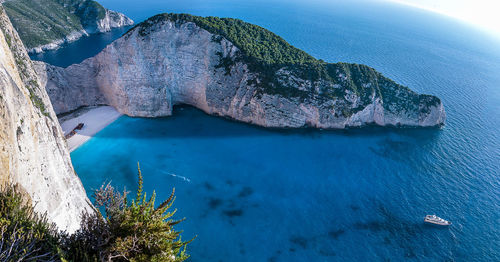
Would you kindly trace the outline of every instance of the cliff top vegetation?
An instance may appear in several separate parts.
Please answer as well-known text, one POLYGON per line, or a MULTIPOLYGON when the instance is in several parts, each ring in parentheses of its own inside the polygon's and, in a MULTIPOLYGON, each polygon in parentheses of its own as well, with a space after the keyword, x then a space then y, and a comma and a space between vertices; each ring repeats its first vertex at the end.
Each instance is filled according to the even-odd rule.
POLYGON ((58 231, 55 225, 48 222, 46 216, 37 214, 34 210, 29 196, 20 187, 13 185, 0 186, 0 261, 28 261, 51 262, 59 261, 84 262, 112 261, 116 262, 127 261, 153 261, 180 262, 186 260, 189 256, 186 252, 186 246, 190 241, 182 241, 180 231, 175 231, 174 226, 183 221, 171 219, 175 212, 171 210, 174 199, 174 190, 168 199, 157 205, 154 192, 148 199, 142 188, 142 176, 139 168, 139 188, 134 199, 130 201, 126 192, 122 193, 116 191, 109 183, 94 192, 96 212, 83 214, 81 228, 72 235, 58 231))
POLYGON ((97 2, 92 0, 9 0, 3 4, 8 15, 13 25, 18 32, 25 46, 29 49, 48 44, 56 40, 62 39, 75 32, 81 31, 90 27, 98 20, 104 18, 106 13, 105 8, 97 2))
POLYGON ((161 22, 168 21, 174 22, 178 26, 191 22, 213 34, 213 41, 220 42, 224 38, 235 45, 240 51, 236 57, 224 57, 219 52, 220 62, 218 66, 226 69, 226 74, 230 74, 232 66, 236 63, 242 61, 248 65, 250 70, 258 74, 260 81, 252 83, 257 85, 263 94, 278 94, 288 97, 302 99, 343 99, 347 90, 357 95, 361 98, 360 106, 345 114, 351 114, 363 108, 366 104, 371 102, 373 95, 382 98, 386 109, 393 111, 397 111, 409 106, 418 107, 420 103, 431 105, 436 105, 441 102, 437 97, 417 94, 407 87, 398 84, 367 65, 347 63, 329 63, 315 58, 303 51, 291 45, 281 37, 268 30, 257 25, 251 24, 238 19, 213 17, 203 17, 186 14, 165 13, 154 16, 130 29, 129 33, 137 29, 139 35, 144 37, 154 30, 154 26, 161 22), (276 73, 283 68, 302 79, 313 83, 306 89, 298 89, 295 85, 279 80, 276 73))
POLYGON ((417 110, 420 106, 424 109, 439 104, 441 100, 434 96, 418 94, 407 87, 400 85, 368 66, 360 64, 344 63, 329 63, 315 58, 303 51, 291 45, 281 37, 266 29, 234 18, 204 17, 182 14, 167 13, 154 16, 132 28, 129 32, 137 30, 140 36, 145 37, 155 30, 154 26, 162 22, 169 21, 173 22, 178 26, 190 22, 194 23, 199 27, 213 34, 212 41, 221 42, 223 38, 234 44, 240 51, 235 57, 223 57, 222 53, 217 53, 220 57, 220 63, 216 68, 225 68, 226 74, 231 74, 231 67, 239 62, 245 62, 251 71, 258 75, 259 80, 248 83, 257 85, 261 94, 279 94, 285 97, 296 98, 302 100, 312 99, 317 100, 334 100, 339 99, 344 101, 347 93, 356 94, 361 100, 356 107, 342 114, 349 115, 361 110, 376 97, 380 97, 386 110, 396 112, 403 110, 417 110), (291 74, 312 84, 299 89, 296 83, 280 80, 277 74, 280 69, 284 69, 291 74))

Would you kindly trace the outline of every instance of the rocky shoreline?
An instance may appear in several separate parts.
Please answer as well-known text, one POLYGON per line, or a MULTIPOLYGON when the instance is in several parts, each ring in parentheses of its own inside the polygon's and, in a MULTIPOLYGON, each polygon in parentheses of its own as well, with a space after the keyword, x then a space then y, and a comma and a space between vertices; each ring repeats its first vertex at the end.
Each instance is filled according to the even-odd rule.
POLYGON ((61 47, 65 45, 78 40, 82 37, 90 35, 84 30, 80 30, 82 31, 76 31, 67 36, 63 39, 56 40, 48 44, 38 46, 33 48, 27 49, 28 54, 35 54, 42 53, 46 51, 59 49, 61 47))
POLYGON ((262 79, 259 72, 251 71, 252 65, 238 58, 242 50, 225 38, 212 33, 189 21, 173 21, 165 19, 143 22, 148 26, 139 25, 104 49, 101 53, 78 64, 62 68, 39 62, 34 63, 38 74, 50 97, 56 113, 63 113, 84 106, 106 104, 114 107, 120 112, 129 116, 148 117, 170 116, 174 105, 187 104, 198 108, 207 113, 261 126, 279 128, 293 128, 310 127, 326 129, 341 129, 368 125, 422 127, 443 126, 446 116, 443 104, 438 97, 418 94, 384 77, 369 67, 352 64, 332 64, 331 68, 336 68, 336 83, 326 79, 313 80, 301 78, 300 73, 285 66, 276 71, 274 75, 280 85, 288 88, 285 93, 262 88, 262 79), (222 58, 231 61, 224 67, 220 66, 222 58), (354 82, 359 83, 355 90, 346 86, 354 82), (307 93, 307 97, 295 96, 288 93, 307 93), (356 74, 371 76, 356 80, 356 74))
POLYGON ((8 15, 13 25, 18 32, 28 52, 33 54, 60 48, 63 45, 77 40, 84 36, 96 33, 107 32, 114 28, 129 26, 135 24, 132 20, 121 13, 110 10, 105 8, 95 1, 47 0, 41 1, 21 0, 8 1, 3 4, 8 15))

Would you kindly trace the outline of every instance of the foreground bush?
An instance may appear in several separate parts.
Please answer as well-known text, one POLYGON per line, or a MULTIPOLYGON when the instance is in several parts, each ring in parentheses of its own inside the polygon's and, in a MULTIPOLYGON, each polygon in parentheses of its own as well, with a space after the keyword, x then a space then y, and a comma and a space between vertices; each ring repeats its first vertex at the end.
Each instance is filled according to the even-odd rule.
POLYGON ((168 199, 155 208, 155 192, 148 200, 143 192, 143 181, 140 169, 138 169, 139 185, 136 198, 129 203, 126 192, 120 193, 108 184, 103 186, 94 192, 95 204, 96 209, 94 213, 83 215, 81 227, 75 234, 71 235, 58 231, 54 224, 49 223, 46 218, 35 213, 27 195, 23 193, 15 186, 0 188, 0 262, 23 261, 37 261, 46 262, 51 261, 96 262, 103 261, 110 262, 133 261, 172 262, 183 261, 188 258, 186 251, 186 246, 189 242, 181 241, 180 232, 174 230, 173 226, 183 221, 170 219, 176 211, 168 211, 174 200, 174 190, 168 199))
POLYGON ((0 189, 0 262, 15 261, 59 261, 58 248, 60 244, 59 239, 59 235, 55 225, 48 223, 45 216, 41 216, 34 212, 33 206, 29 203, 29 196, 21 191, 17 186, 5 186, 0 189))
POLYGON ((181 222, 183 220, 172 220, 175 211, 167 212, 174 200, 174 190, 168 199, 155 208, 155 192, 148 200, 143 192, 143 181, 141 171, 138 167, 139 185, 136 198, 129 203, 126 192, 121 193, 117 191, 109 184, 103 186, 94 192, 96 212, 92 214, 88 214, 83 217, 82 228, 73 235, 65 240, 67 259, 73 261, 183 261, 188 258, 186 252, 186 246, 189 242, 181 241, 180 232, 174 230, 173 226, 181 222), (104 216, 100 210, 104 210, 104 216))

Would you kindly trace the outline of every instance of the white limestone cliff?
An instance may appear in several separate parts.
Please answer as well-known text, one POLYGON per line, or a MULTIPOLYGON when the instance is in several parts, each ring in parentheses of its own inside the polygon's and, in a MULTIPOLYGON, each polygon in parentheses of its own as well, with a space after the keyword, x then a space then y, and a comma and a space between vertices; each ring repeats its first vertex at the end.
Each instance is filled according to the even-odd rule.
POLYGON ((0 4, 0 153, 0 185, 17 184, 29 197, 37 212, 46 213, 49 221, 54 222, 62 230, 73 232, 80 226, 80 217, 83 211, 89 211, 91 207, 84 189, 80 180, 74 172, 66 142, 46 92, 41 86, 23 45, 0 4))
POLYGON ((96 21, 96 27, 94 28, 90 28, 86 29, 88 33, 105 32, 107 32, 114 28, 116 28, 133 25, 134 21, 123 14, 112 10, 107 9, 103 9, 105 10, 105 14, 103 18, 96 21))
MULTIPOLYGON (((297 97, 263 91, 259 87, 260 77, 250 70, 248 65, 237 59, 238 48, 226 39, 215 41, 216 36, 192 22, 175 22, 165 20, 149 24, 145 30, 139 26, 108 46, 96 56, 66 68, 61 68, 38 62, 36 68, 54 106, 56 113, 66 112, 82 106, 105 104, 113 106, 120 112, 131 116, 154 117, 171 115, 173 106, 180 104, 192 105, 208 113, 262 126, 293 128, 301 127, 334 128, 358 127, 371 124, 383 126, 410 126, 425 127, 442 125, 445 120, 445 112, 441 101, 436 97, 418 94, 408 89, 403 89, 391 82, 370 91, 368 100, 338 85, 322 80, 315 82, 302 79, 286 67, 276 71, 275 76, 282 84, 301 90, 331 88, 340 90, 342 96, 323 99, 314 96, 304 99, 297 97), (234 60, 227 73, 225 68, 218 66, 222 57, 234 60), (391 100, 382 98, 379 89, 395 97, 391 100)), ((344 76, 339 72, 339 78, 344 76)))

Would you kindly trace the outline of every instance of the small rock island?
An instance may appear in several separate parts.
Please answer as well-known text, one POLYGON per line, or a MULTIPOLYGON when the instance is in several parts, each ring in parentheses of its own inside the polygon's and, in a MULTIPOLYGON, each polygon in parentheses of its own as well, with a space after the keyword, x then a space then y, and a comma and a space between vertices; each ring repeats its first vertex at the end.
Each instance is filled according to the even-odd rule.
POLYGON ((95 56, 77 64, 62 68, 39 62, 35 62, 35 67, 57 113, 63 113, 85 106, 106 104, 129 116, 148 117, 170 116, 174 105, 185 104, 196 107, 209 114, 227 117, 232 119, 265 127, 288 128, 309 127, 331 129, 339 129, 369 125, 391 126, 426 127, 443 126, 446 116, 441 99, 431 95, 419 94, 387 78, 372 68, 364 65, 343 63, 328 63, 317 59, 287 43, 284 39, 261 27, 236 19, 212 17, 201 17, 184 14, 161 14, 150 18, 134 27, 95 56))

